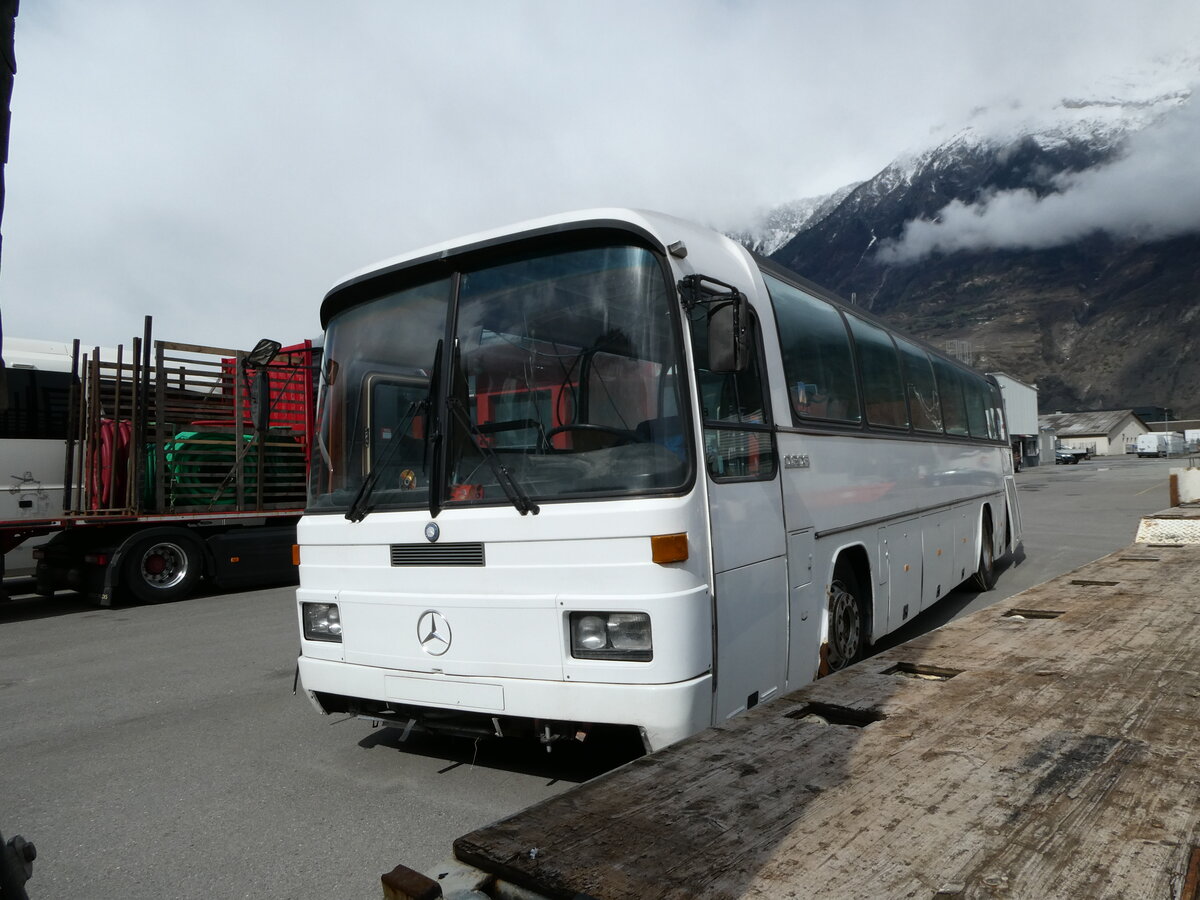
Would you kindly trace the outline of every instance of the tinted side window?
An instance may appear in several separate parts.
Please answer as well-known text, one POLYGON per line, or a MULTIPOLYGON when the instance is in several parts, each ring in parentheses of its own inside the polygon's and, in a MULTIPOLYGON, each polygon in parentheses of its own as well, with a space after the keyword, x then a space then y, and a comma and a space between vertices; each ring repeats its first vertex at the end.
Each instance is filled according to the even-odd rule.
POLYGON ((992 437, 988 424, 988 384, 983 378, 975 375, 963 373, 964 392, 967 404, 967 413, 969 429, 972 436, 981 439, 988 439, 992 437))
POLYGON ((956 435, 968 436, 970 432, 967 414, 967 409, 960 372, 955 366, 940 358, 934 357, 933 361, 942 407, 946 433, 956 435))
POLYGON ((0 439, 54 439, 65 440, 67 436, 69 396, 72 379, 70 373, 17 368, 8 368, 5 373, 9 405, 0 415, 0 439))
POLYGON ((780 339, 783 364, 793 414, 799 417, 861 422, 861 413, 849 336, 841 314, 834 306, 764 273, 764 277, 773 303, 780 339))
POLYGON ((883 329, 852 316, 847 316, 857 352, 862 379, 864 410, 868 424, 907 428, 909 420, 899 359, 891 338, 883 329))
POLYGON ((910 342, 901 338, 896 338, 896 344, 904 364, 906 394, 911 412, 913 425, 918 430, 941 433, 943 429, 943 422, 937 384, 929 358, 923 350, 910 342))
POLYGON ((996 440, 1006 439, 1002 394, 998 386, 990 382, 988 384, 989 406, 988 413, 989 437, 996 440))

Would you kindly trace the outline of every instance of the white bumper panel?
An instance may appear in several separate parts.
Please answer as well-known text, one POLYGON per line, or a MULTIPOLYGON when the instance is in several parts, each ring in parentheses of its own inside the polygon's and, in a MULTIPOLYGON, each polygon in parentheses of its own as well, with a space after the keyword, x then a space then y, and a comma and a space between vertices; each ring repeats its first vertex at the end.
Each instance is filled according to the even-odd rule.
POLYGON ((303 657, 299 659, 300 677, 306 692, 316 691, 369 700, 396 702, 497 715, 603 724, 630 725, 643 728, 652 749, 659 749, 711 725, 712 688, 709 674, 683 682, 663 685, 606 684, 513 679, 488 679, 398 674, 393 670, 303 657))

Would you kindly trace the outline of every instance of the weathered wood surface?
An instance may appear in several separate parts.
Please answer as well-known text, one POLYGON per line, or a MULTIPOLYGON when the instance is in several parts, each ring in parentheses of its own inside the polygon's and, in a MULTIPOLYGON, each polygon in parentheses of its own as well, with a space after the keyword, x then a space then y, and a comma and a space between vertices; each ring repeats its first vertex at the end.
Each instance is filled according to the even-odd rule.
POLYGON ((1164 548, 1136 545, 939 629, 709 731, 455 841, 457 858, 549 896, 612 898, 975 898, 1172 898, 1184 896, 1190 858, 1200 836, 1200 547, 1164 548), (804 712, 814 702, 883 715, 867 726, 827 723, 804 712), (890 672, 898 663, 960 672, 942 681, 890 672))

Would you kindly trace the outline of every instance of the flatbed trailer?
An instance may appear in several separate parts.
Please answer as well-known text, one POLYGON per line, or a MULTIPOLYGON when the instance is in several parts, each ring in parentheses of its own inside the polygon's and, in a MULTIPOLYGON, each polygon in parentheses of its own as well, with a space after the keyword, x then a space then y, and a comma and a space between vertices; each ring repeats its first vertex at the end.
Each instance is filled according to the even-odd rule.
POLYGON ((320 351, 310 340, 286 348, 267 340, 251 351, 151 339, 151 320, 146 317, 143 336, 113 349, 71 347, 68 372, 54 373, 54 382, 33 383, 10 399, 2 450, 7 454, 23 442, 9 432, 32 423, 59 439, 42 440, 36 470, 13 476, 12 499, 0 521, 0 548, 4 553, 41 537, 50 539, 35 548, 37 592, 44 594, 69 588, 111 606, 119 589, 143 603, 183 599, 204 579, 225 590, 294 581, 295 526, 303 510, 314 419, 315 384, 320 351))
POLYGON ((454 841, 454 861, 429 877, 400 866, 382 878, 385 898, 485 897, 703 898, 791 897, 870 898, 1197 898, 1200 883, 1200 545, 1186 542, 1184 521, 1200 524, 1200 509, 1164 513, 1170 523, 1139 531, 1140 542, 908 642, 489 826, 454 841))

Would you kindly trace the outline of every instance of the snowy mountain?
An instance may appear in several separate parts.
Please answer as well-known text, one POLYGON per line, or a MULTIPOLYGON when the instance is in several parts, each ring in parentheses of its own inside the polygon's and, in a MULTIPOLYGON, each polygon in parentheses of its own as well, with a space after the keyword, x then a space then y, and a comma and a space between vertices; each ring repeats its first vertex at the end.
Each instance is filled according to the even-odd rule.
POLYGON ((754 252, 768 256, 772 254, 810 224, 819 221, 839 206, 860 183, 854 183, 841 188, 833 193, 815 198, 808 198, 789 202, 762 213, 758 221, 751 229, 739 232, 731 232, 730 236, 754 252))
MULTIPOLYGON (((984 110, 976 111, 977 120, 926 148, 905 153, 867 182, 852 183, 827 196, 792 200, 763 212, 754 225, 730 235, 752 250, 769 256, 805 229, 815 227, 859 188, 865 186, 867 197, 855 198, 856 203, 904 188, 930 172, 949 172, 982 156, 1004 157, 1031 143, 1046 154, 1079 152, 1098 163, 1119 152, 1130 136, 1146 129, 1189 102, 1193 89, 1178 85, 1183 79, 1176 77, 1166 84, 1156 84, 1157 92, 1124 84, 1125 100, 1104 92, 1092 99, 1067 98, 1045 111, 1025 111, 1018 117, 1008 110, 996 115, 984 110)), ((1200 82, 1200 58, 1182 63, 1195 69, 1195 79, 1200 82)))
MULTIPOLYGON (((1043 409, 1090 409, 1155 405, 1173 407, 1179 415, 1200 415, 1200 355, 1193 359, 1193 345, 1200 349, 1200 153, 1200 99, 1194 100, 1183 76, 1138 89, 1126 84, 1087 99, 1067 98, 1048 110, 977 114, 976 120, 928 148, 904 155, 870 179, 823 198, 789 203, 767 213, 758 226, 733 237, 939 346, 950 340, 970 341, 980 368, 1003 371, 1040 387, 1043 409)), ((1200 60, 1191 60, 1191 75, 1200 84, 1200 60)))

